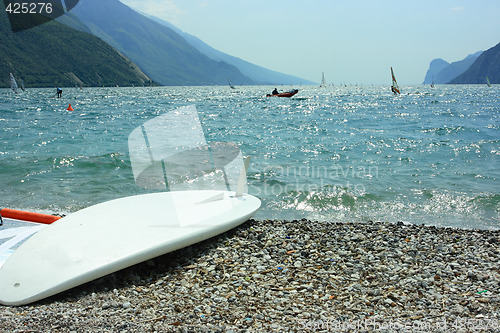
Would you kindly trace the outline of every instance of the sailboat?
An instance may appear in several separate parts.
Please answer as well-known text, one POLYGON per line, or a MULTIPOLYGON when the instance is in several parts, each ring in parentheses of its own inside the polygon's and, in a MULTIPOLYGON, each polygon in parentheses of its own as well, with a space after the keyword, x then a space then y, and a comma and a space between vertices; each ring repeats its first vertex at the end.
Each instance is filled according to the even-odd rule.
POLYGON ((231 89, 236 89, 232 83, 230 79, 228 79, 228 83, 231 89))
POLYGON ((320 87, 326 87, 327 85, 324 74, 324 72, 322 72, 322 78, 320 87))
POLYGON ((486 77, 486 82, 489 88, 490 86, 491 88, 491 84, 489 78, 490 77, 486 77))
POLYGON ((18 87, 17 83, 12 73, 10 73, 10 78, 11 90, 12 90, 16 93, 17 93, 19 88, 18 87))
POLYGON ((395 77, 392 66, 391 68, 392 83, 391 90, 394 94, 400 94, 400 90, 395 77))

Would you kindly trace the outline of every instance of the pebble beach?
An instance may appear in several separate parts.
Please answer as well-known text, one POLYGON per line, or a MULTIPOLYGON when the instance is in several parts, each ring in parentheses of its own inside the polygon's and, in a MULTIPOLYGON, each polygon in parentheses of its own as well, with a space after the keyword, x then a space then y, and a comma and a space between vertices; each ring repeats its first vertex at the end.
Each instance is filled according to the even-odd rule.
POLYGON ((413 224, 372 222, 352 223, 268 220, 260 221, 250 220, 239 227, 211 239, 118 272, 36 303, 19 307, 0 306, 0 332, 287 332, 315 331, 361 332, 500 332, 500 231, 445 228, 413 224))

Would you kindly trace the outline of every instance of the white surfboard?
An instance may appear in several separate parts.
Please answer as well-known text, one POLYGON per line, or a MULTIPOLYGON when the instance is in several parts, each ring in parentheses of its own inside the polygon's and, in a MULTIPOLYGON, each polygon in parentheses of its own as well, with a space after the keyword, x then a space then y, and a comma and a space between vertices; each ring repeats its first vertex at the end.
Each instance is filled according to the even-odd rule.
POLYGON ((182 191, 157 193, 126 197, 95 205, 69 215, 47 226, 32 236, 10 255, 0 269, 0 303, 7 305, 22 305, 37 301, 141 262, 210 238, 237 226, 249 219, 258 209, 261 203, 259 199, 251 195, 226 191, 210 190, 202 191, 182 191))

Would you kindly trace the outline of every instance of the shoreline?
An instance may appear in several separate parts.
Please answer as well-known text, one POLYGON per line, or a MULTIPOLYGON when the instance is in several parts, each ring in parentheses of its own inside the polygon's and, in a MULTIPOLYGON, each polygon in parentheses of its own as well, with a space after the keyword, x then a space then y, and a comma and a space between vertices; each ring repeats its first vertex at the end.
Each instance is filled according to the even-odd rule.
POLYGON ((445 326, 451 331, 466 329, 494 332, 500 330, 500 230, 461 229, 375 222, 358 223, 314 222, 303 219, 291 221, 274 220, 248 221, 237 228, 208 240, 131 267, 33 304, 20 307, 0 306, 0 332, 64 332, 97 331, 101 332, 190 331, 301 331, 305 330, 340 331, 423 328, 427 331, 442 331, 445 326))

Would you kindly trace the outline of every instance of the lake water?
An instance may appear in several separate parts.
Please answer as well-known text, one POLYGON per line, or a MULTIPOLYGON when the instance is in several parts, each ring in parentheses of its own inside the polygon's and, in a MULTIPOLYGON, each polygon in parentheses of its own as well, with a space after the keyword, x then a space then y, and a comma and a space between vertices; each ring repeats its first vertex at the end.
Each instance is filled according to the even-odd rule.
MULTIPOLYGON (((292 98, 265 98, 274 86, 240 87, 234 90, 224 87, 87 88, 65 88, 61 99, 55 98, 55 89, 29 89, 26 93, 15 94, 6 89, 0 90, 0 206, 49 213, 69 213, 106 200, 148 192, 135 184, 128 152, 128 137, 132 130, 148 120, 181 106, 196 105, 207 141, 226 141, 238 143, 244 154, 253 157, 248 176, 249 192, 261 198, 263 205, 255 217, 259 219, 306 219, 350 222, 371 220, 469 228, 500 229, 500 86, 470 85, 428 86, 402 86, 402 96, 393 96, 386 86, 357 86, 320 88, 306 85, 292 98), (70 102, 75 111, 66 111, 70 102)), ((285 91, 291 87, 277 87, 285 91)))

